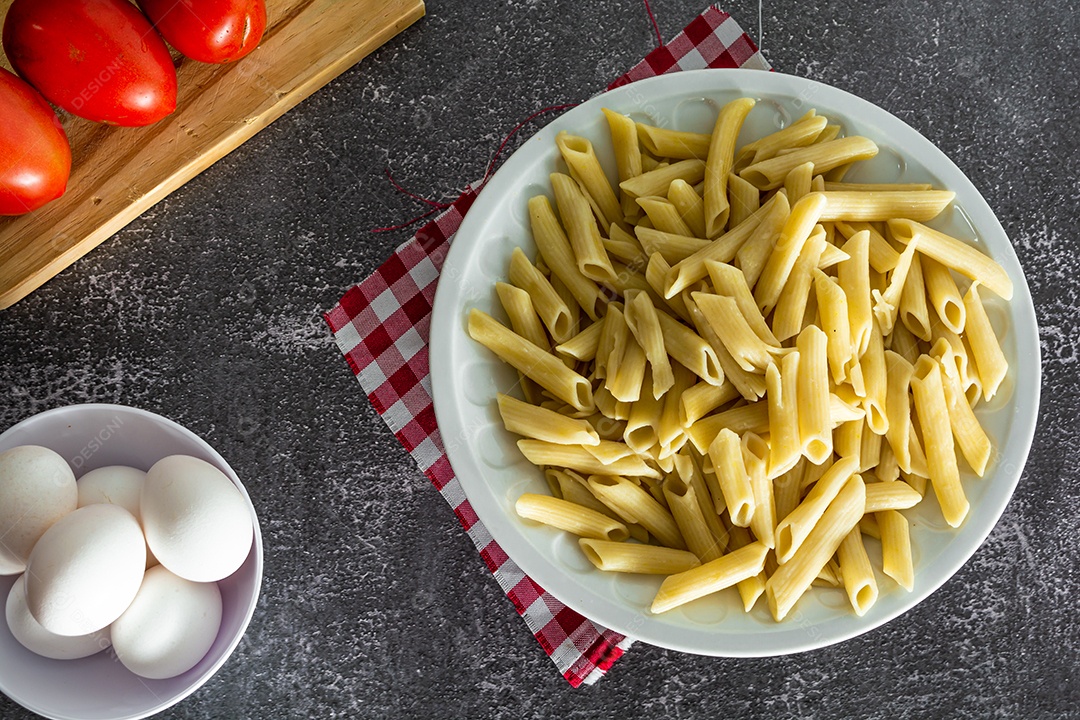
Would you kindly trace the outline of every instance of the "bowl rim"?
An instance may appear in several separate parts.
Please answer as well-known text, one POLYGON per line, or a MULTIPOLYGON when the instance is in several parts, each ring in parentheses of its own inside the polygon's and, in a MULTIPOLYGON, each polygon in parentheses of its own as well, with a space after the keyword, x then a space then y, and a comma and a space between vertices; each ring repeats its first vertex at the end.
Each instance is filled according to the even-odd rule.
MULTIPOLYGON (((845 120, 862 112, 872 113, 873 121, 917 138, 921 147, 907 149, 909 156, 922 151, 921 163, 936 174, 949 176, 949 190, 963 190, 980 207, 979 236, 1000 235, 1007 248, 994 247, 995 257, 1000 251, 1015 261, 1016 274, 1009 265, 1016 289, 1012 302, 1025 319, 1019 328, 1034 335, 1034 346, 1018 346, 1017 362, 1027 361, 1025 384, 1027 398, 1013 401, 1013 410, 1021 421, 1000 444, 1001 460, 992 472, 1004 472, 1001 466, 1006 458, 1015 476, 1004 493, 992 496, 981 508, 980 529, 958 555, 951 555, 944 572, 932 578, 923 577, 901 607, 870 620, 862 618, 843 630, 817 635, 804 631, 802 639, 774 647, 706 648, 649 629, 638 613, 572 584, 567 592, 551 589, 556 567, 506 521, 483 477, 485 473, 466 442, 446 443, 446 454, 475 513, 511 560, 523 571, 570 608, 592 620, 598 601, 603 609, 603 625, 629 637, 679 651, 726 657, 763 657, 797 653, 831 645, 861 635, 911 610, 956 574, 980 548, 999 521, 1018 484, 1031 447, 1038 418, 1041 388, 1041 349, 1038 342, 1038 324, 1025 275, 999 219, 971 180, 931 141, 892 113, 851 93, 820 82, 776 72, 741 69, 702 69, 645 79, 597 95, 544 126, 511 155, 480 192, 457 232, 458 237, 476 239, 489 214, 507 211, 498 195, 506 180, 527 167, 529 148, 541 142, 551 146, 546 152, 553 153, 555 132, 576 127, 573 120, 598 113, 606 102, 617 103, 622 96, 647 101, 652 95, 674 94, 672 87, 692 86, 698 97, 742 90, 804 99, 822 92, 830 105, 846 102, 845 120), (1021 406, 1031 409, 1020 415, 1021 406)), ((450 297, 459 298, 461 282, 439 283, 434 300, 431 323, 430 356, 450 358, 455 336, 463 332, 463 324, 450 297)), ((439 428, 456 427, 455 405, 459 401, 449 372, 431 372, 432 398, 439 428)), ((452 243, 441 272, 461 276, 458 265, 469 240, 452 243)), ((683 628, 672 628, 683 636, 688 634, 683 628)))
MULTIPOLYGON (((193 431, 162 415, 138 407, 109 403, 75 403, 35 413, 12 425, 0 434, 0 441, 29 425, 55 415, 93 411, 128 413, 142 419, 162 425, 184 436, 202 449, 215 466, 229 478, 241 493, 248 508, 253 525, 253 543, 249 555, 254 552, 255 566, 255 584, 245 607, 239 631, 230 641, 221 656, 183 690, 147 710, 125 715, 117 715, 113 720, 140 720, 161 712, 181 702, 205 685, 228 661, 246 634, 260 598, 264 572, 264 549, 260 522, 253 502, 246 488, 233 468, 217 450, 193 431)), ((81 720, 75 716, 54 714, 50 711, 20 697, 18 692, 7 685, 4 678, 0 676, 0 691, 14 702, 33 712, 53 720, 81 720)))

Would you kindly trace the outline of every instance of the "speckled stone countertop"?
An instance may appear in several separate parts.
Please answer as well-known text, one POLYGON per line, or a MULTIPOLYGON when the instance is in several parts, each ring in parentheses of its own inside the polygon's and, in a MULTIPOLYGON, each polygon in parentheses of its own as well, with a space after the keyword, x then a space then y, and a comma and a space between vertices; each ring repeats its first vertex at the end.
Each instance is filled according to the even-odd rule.
MULTIPOLYGON (((52 406, 93 401, 130 404, 164 414, 208 439, 243 477, 262 519, 266 553, 264 594, 242 647, 207 685, 162 718, 369 717, 852 717, 1043 718, 1080 717, 1079 443, 1080 239, 1076 50, 1080 43, 1080 14, 1066 2, 875 0, 805 3, 739 0, 726 4, 777 70, 831 83, 888 109, 927 136, 963 169, 995 210, 1012 239, 1031 285, 1041 328, 1044 381, 1041 418, 1028 466, 1010 506, 987 542, 955 577, 903 618, 836 647, 789 657, 755 660, 701 658, 638 644, 596 687, 571 690, 514 612, 445 504, 373 412, 320 318, 348 286, 369 274, 408 233, 370 234, 369 230, 417 215, 424 207, 394 192, 381 173, 387 165, 414 192, 444 198, 479 175, 506 130, 541 106, 586 99, 643 56, 655 41, 639 0, 475 3, 431 1, 429 15, 0 317, 0 429, 52 406)), ((683 0, 653 0, 662 31, 669 38, 705 6, 683 0)), ((0 696, 0 718, 32 717, 0 696)))

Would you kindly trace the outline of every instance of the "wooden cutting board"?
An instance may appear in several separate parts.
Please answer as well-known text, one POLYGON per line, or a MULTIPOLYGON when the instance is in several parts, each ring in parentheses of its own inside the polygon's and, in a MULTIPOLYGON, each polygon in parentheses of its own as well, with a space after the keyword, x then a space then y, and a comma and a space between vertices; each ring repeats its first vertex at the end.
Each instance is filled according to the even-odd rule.
MULTIPOLYGON (((424 15, 424 0, 267 0, 268 26, 260 47, 247 57, 228 65, 207 65, 179 57, 177 67, 179 90, 177 110, 161 122, 144 128, 123 128, 100 125, 64 114, 62 120, 73 150, 73 165, 66 195, 34 213, 12 218, 0 217, 0 309, 11 306, 129 223, 139 215, 424 15)), ((4 15, 13 0, 0 0, 0 15, 4 15)), ((10 70, 6 57, 0 56, 0 62, 10 70)))

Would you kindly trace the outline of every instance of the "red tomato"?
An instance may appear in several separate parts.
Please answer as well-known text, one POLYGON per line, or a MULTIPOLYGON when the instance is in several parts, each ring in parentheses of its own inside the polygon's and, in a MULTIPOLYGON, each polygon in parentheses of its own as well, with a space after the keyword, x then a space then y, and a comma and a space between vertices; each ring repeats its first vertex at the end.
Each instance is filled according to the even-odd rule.
POLYGON ((15 0, 8 11, 3 30, 3 47, 14 69, 53 103, 77 115, 95 121, 128 126, 148 125, 161 119, 175 110, 177 87, 176 73, 168 49, 138 9, 124 0, 15 0))
POLYGON ((62 127, 53 110, 33 88, 10 72, 0 67, 0 215, 17 215, 32 211, 59 197, 64 193, 69 176, 72 158, 69 143, 62 127))
POLYGON ((258 46, 266 26, 266 10, 264 0, 136 0, 158 31, 172 46, 191 59, 208 63, 222 63, 234 61, 248 54, 258 46))

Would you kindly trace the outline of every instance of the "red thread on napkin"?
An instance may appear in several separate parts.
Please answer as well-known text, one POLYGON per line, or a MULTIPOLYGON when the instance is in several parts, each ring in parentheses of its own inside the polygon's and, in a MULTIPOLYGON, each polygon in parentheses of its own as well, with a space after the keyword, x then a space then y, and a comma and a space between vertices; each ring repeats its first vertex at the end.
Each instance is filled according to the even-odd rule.
MULTIPOLYGON (((568 608, 522 572, 491 537, 466 498, 445 454, 442 435, 436 424, 430 392, 428 341, 432 304, 441 268, 454 236, 484 181, 468 188, 444 212, 423 227, 367 279, 348 290, 337 305, 324 315, 342 353, 377 411, 452 509, 505 593, 540 644, 572 687, 596 682, 630 646, 633 640, 595 623, 568 608)), ((770 69, 751 41, 727 14, 711 6, 668 44, 654 51, 610 87, 669 72, 710 67, 770 69)), ((486 182, 497 159, 498 152, 484 177, 486 182)))

